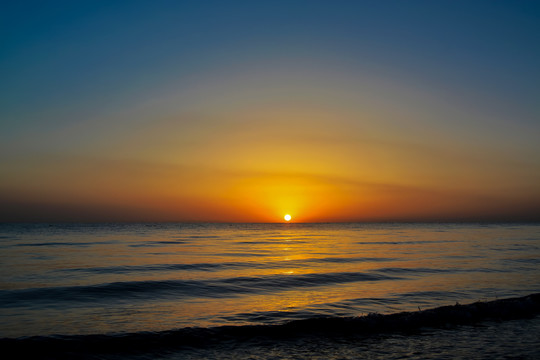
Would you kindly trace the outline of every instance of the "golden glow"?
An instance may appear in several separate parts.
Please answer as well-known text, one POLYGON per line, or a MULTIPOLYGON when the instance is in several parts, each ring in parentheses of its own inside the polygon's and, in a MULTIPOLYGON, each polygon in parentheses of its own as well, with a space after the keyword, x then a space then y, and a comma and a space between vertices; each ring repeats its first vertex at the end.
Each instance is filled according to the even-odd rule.
POLYGON ((290 221, 292 219, 291 215, 287 214, 284 216, 284 218, 286 221, 290 221))
MULTIPOLYGON (((224 101, 220 91, 203 96, 205 107, 177 107, 177 96, 155 108, 150 103, 145 111, 128 113, 117 119, 111 115, 110 122, 134 119, 134 126, 100 127, 110 121, 95 122, 83 131, 77 128, 57 132, 45 138, 53 145, 71 137, 71 143, 81 144, 78 151, 31 153, 2 159, 0 194, 4 220, 15 221, 155 221, 274 222, 285 214, 294 214, 294 223, 320 222, 463 219, 526 219, 537 212, 540 201, 540 166, 532 160, 538 152, 536 146, 524 147, 501 146, 496 138, 478 143, 474 134, 485 133, 473 128, 469 129, 473 142, 468 142, 465 130, 448 127, 459 113, 418 90, 414 92, 419 100, 427 97, 430 101, 402 101, 403 94, 411 94, 410 87, 388 86, 381 82, 375 94, 386 94, 386 107, 377 99, 370 100, 365 81, 334 83, 330 98, 319 98, 317 93, 302 102, 288 102, 280 98, 262 102, 246 88, 268 89, 267 83, 276 80, 264 78, 251 87, 236 86, 236 80, 229 84, 233 90, 224 101), (344 99, 364 99, 361 105, 344 99), (361 88, 348 88, 350 83, 363 84, 361 88), (76 138, 81 134, 93 134, 98 137, 76 138)), ((291 89, 307 81, 287 82, 295 74, 289 74, 278 84, 289 84, 291 89)), ((371 81, 370 88, 376 87, 377 81, 371 81)), ((304 79, 318 79, 312 74, 304 79)), ((319 84, 329 84, 324 78, 319 84)), ((283 93, 277 90, 269 95, 283 93)))

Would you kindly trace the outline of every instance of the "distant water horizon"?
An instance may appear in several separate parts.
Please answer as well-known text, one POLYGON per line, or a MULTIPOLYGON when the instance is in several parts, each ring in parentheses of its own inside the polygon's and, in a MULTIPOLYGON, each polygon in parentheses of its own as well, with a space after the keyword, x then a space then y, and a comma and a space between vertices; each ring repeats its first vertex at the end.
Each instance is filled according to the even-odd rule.
POLYGON ((161 333, 180 329, 281 325, 292 321, 325 318, 355 317, 370 314, 388 314, 505 298, 525 296, 540 292, 540 223, 435 222, 411 223, 372 223, 0 223, 0 338, 134 334, 144 332, 161 333))
POLYGON ((69 221, 58 220, 50 221, 43 220, 29 221, 22 221, 18 220, 10 221, 0 221, 0 225, 21 224, 48 225, 72 225, 76 224, 85 225, 138 225, 157 224, 172 225, 176 224, 181 225, 198 225, 229 224, 244 224, 248 225, 253 224, 362 224, 367 225, 371 224, 375 225, 380 224, 418 224, 416 225, 428 224, 491 224, 495 225, 500 224, 540 224, 540 220, 532 217, 529 219, 513 219, 499 220, 487 219, 483 220, 479 219, 465 219, 457 220, 453 219, 423 220, 391 220, 363 221, 359 220, 343 221, 297 221, 293 220, 289 221, 282 220, 278 221, 268 221, 264 222, 258 221, 184 221, 180 220, 176 221, 154 221, 148 220, 132 221, 128 220, 124 221, 95 221, 91 220, 85 221, 81 220, 69 221))

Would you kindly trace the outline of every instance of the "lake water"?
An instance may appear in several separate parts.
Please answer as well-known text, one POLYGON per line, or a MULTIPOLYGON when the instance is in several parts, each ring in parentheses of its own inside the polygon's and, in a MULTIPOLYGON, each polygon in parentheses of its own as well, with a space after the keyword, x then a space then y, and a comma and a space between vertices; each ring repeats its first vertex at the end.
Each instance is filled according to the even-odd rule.
MULTIPOLYGON (((327 317, 361 316, 370 313, 386 314, 430 308, 445 305, 528 295, 540 291, 540 224, 51 224, 2 224, 0 228, 0 339, 37 336, 98 334, 112 336, 130 333, 160 333, 176 329, 283 324, 293 320, 327 317)), ((200 350, 173 354, 171 358, 198 357, 234 357, 235 351, 255 351, 255 345, 243 350, 231 349, 201 354, 200 350)), ((530 328, 539 328, 538 319, 514 321, 517 338, 524 340, 530 328)), ((318 350, 299 350, 321 355, 339 341, 330 343, 318 350)), ((355 347, 348 344, 339 355, 343 358, 355 347)), ((538 355, 538 348, 527 344, 528 348, 538 355)), ((465 337, 463 329, 452 332, 465 337)))

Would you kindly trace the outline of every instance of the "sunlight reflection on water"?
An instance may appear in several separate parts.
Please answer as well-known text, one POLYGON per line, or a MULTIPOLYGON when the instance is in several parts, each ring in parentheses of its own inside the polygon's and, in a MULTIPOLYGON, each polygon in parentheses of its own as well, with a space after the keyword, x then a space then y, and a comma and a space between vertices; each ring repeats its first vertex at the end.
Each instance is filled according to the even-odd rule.
POLYGON ((412 224, 206 224, 56 225, 13 225, 1 226, 0 305, 3 321, 0 330, 2 336, 16 336, 59 333, 86 333, 164 330, 190 326, 240 325, 254 323, 275 323, 315 316, 353 316, 373 312, 385 313, 500 297, 525 295, 540 290, 540 225, 412 224))

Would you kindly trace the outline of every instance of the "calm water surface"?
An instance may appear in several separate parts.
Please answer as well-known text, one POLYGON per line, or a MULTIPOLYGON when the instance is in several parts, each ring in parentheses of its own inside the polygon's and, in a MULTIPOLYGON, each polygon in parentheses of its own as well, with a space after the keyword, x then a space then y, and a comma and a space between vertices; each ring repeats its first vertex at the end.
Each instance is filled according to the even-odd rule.
POLYGON ((181 348, 158 342, 149 349, 129 350, 140 343, 151 344, 163 334, 206 334, 217 326, 232 325, 249 334, 249 325, 272 325, 302 319, 410 311, 452 304, 519 296, 540 292, 540 224, 482 224, 99 224, 40 225, 0 224, 0 341, 21 351, 34 346, 28 336, 42 336, 51 354, 32 353, 32 357, 54 358, 161 359, 251 358, 256 359, 289 358, 299 359, 396 358, 537 358, 540 354, 540 318, 426 331, 413 334, 394 334, 366 337, 338 335, 282 337, 278 340, 233 338, 210 346, 181 348), (88 355, 85 349, 73 354, 73 348, 93 349, 91 334, 97 334, 102 344, 126 344, 122 338, 129 333, 130 344, 122 350, 88 355))
POLYGON ((174 224, 35 225, 5 224, 0 226, 0 337, 61 334, 99 334, 166 330, 188 327, 204 327, 224 325, 271 324, 319 316, 356 316, 372 312, 387 313, 498 298, 525 295, 540 291, 540 225, 402 224, 174 224))

